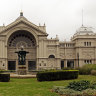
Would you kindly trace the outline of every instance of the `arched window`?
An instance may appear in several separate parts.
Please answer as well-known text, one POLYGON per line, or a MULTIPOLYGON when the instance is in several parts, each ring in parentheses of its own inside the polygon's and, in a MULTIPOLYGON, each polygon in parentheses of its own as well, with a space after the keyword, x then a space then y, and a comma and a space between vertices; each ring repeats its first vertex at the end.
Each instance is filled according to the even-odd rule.
POLYGON ((49 58, 55 58, 55 56, 53 55, 49 55, 49 58))
POLYGON ((24 30, 19 30, 15 32, 10 36, 10 37, 8 41, 8 45, 10 45, 7 47, 18 47, 18 48, 23 45, 25 47, 35 47, 36 45, 36 41, 34 36, 30 33, 24 30))

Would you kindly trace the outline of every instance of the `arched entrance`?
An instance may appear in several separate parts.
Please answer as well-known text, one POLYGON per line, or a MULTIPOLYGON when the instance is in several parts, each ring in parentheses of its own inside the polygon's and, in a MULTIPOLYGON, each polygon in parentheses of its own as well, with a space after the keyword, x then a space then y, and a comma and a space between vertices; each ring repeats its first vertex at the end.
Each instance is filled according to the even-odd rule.
POLYGON ((29 53, 26 57, 26 66, 27 70, 36 70, 36 40, 34 36, 29 32, 24 30, 19 30, 17 31, 12 34, 11 35, 9 38, 7 43, 8 47, 7 46, 8 50, 7 48, 8 52, 7 50, 8 54, 7 52, 8 60, 8 70, 14 70, 18 69, 18 58, 16 53, 15 52, 15 51, 20 50, 21 46, 25 47, 24 48, 24 50, 28 51, 29 53))
POLYGON ((55 69, 56 67, 55 57, 52 53, 51 55, 49 55, 48 61, 48 65, 50 65, 50 69, 55 69))

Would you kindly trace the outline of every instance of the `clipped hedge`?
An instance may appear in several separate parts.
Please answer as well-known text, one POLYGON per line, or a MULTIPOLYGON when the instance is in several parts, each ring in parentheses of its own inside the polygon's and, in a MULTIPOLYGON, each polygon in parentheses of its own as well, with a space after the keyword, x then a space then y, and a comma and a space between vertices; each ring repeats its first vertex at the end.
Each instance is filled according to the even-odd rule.
POLYGON ((38 72, 37 75, 37 80, 40 81, 49 81, 62 80, 74 79, 78 78, 78 75, 79 71, 77 70, 60 70, 62 71, 58 70, 54 70, 56 71, 52 71, 38 72))
POLYGON ((10 74, 0 74, 0 82, 9 82, 10 80, 10 74))

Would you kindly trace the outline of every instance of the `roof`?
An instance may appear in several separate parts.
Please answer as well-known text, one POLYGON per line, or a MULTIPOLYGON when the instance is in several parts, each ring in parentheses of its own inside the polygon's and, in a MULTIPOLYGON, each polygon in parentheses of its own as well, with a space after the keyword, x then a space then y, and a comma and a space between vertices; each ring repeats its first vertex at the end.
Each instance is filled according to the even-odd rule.
POLYGON ((44 34, 48 35, 46 32, 46 26, 41 26, 41 27, 36 25, 29 21, 23 16, 23 12, 20 12, 20 16, 13 22, 10 24, 6 26, 0 26, 0 33, 4 32, 8 29, 16 25, 16 24, 20 24, 18 23, 22 22, 26 24, 29 25, 33 28, 43 33, 44 34))
POLYGON ((81 35, 94 35, 95 34, 92 27, 89 27, 81 26, 76 32, 74 35, 74 36, 81 35))

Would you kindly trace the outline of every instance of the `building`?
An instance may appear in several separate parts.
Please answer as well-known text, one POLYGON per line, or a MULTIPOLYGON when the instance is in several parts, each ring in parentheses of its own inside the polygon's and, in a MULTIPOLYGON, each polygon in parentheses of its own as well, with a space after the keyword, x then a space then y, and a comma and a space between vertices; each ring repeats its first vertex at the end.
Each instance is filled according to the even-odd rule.
POLYGON ((24 50, 25 50, 29 52, 26 57, 26 70, 33 70, 52 69, 61 69, 65 67, 80 67, 84 65, 85 64, 96 64, 96 33, 93 32, 91 28, 85 27, 83 26, 75 33, 70 42, 64 41, 60 42, 57 35, 55 39, 49 39, 47 38, 48 34, 46 32, 46 26, 38 26, 34 24, 29 21, 24 17, 22 12, 21 12, 19 17, 13 22, 10 24, 6 26, 0 26, 0 69, 11 70, 18 70, 18 57, 16 53, 14 53, 18 50, 20 50, 21 46, 24 46, 24 50))

